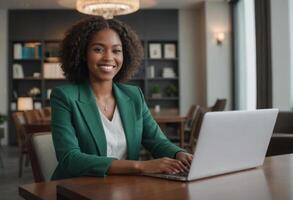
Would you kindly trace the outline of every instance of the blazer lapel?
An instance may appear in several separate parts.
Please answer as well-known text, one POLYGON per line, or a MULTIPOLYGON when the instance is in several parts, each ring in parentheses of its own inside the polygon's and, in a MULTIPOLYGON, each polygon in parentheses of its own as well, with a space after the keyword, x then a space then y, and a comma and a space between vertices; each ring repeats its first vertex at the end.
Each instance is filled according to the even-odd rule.
POLYGON ((77 101, 78 106, 84 118, 84 119, 90 130, 90 132, 95 141, 101 156, 107 156, 107 147, 106 138, 103 127, 98 109, 96 104, 96 100, 90 86, 88 82, 85 83, 80 85, 79 86, 79 101, 77 101))
POLYGON ((134 104, 132 100, 116 85, 118 84, 113 84, 113 87, 114 93, 118 107, 124 130, 126 138, 127 144, 127 149, 128 159, 134 159, 136 158, 137 150, 135 143, 136 143, 135 138, 135 128, 136 118, 134 104))

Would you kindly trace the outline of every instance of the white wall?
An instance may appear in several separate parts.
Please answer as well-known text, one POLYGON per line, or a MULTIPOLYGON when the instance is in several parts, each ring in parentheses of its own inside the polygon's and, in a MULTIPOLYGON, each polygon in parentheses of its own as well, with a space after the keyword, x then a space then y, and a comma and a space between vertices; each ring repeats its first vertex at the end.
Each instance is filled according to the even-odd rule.
POLYGON ((211 2, 207 1, 205 4, 205 19, 206 49, 206 69, 207 91, 207 105, 210 106, 214 104, 217 98, 227 98, 227 103, 226 110, 231 108, 232 93, 232 89, 231 58, 231 34, 230 17, 229 4, 226 2, 211 2), (215 33, 224 31, 225 35, 225 39, 221 45, 217 45, 215 37, 215 33))
POLYGON ((196 78, 197 74, 197 64, 196 43, 196 39, 198 35, 197 26, 198 28, 197 19, 197 13, 195 9, 189 9, 187 10, 179 10, 179 48, 180 56, 179 54, 180 78, 179 76, 180 84, 179 82, 180 88, 180 109, 181 115, 185 115, 187 113, 190 106, 198 102, 197 95, 198 95, 197 86, 198 79, 196 78))
POLYGON ((182 115, 186 114, 189 107, 193 104, 198 104, 202 106, 210 106, 214 104, 217 98, 225 98, 228 100, 226 109, 231 109, 232 92, 231 71, 231 53, 230 20, 230 14, 228 2, 223 1, 221 2, 207 2, 198 4, 194 9, 179 10, 179 37, 180 67, 180 110, 182 115), (214 37, 214 32, 224 31, 225 35, 225 40, 221 46, 218 46, 214 37))
MULTIPOLYGON (((7 31, 8 27, 8 23, 7 25, 8 19, 8 14, 7 10, 4 10, 0 9, 0 36, 0 112, 3 113, 7 114, 8 108, 7 102, 8 92, 7 90, 8 88, 7 84, 8 82, 7 60, 8 56, 7 51, 8 43, 7 45, 8 39, 7 31)), ((6 135, 2 144, 7 144, 8 142, 7 136, 7 132, 6 130, 6 135)), ((5 127, 7 131, 7 125, 5 122, 5 127)))
POLYGON ((273 85, 273 107, 276 107, 282 110, 289 110, 290 106, 290 89, 291 91, 290 82, 290 66, 291 62, 290 57, 290 37, 293 33, 290 34, 289 17, 289 12, 293 12, 289 7, 289 0, 275 1, 277 0, 271 0, 271 27, 272 49, 272 75, 273 85))

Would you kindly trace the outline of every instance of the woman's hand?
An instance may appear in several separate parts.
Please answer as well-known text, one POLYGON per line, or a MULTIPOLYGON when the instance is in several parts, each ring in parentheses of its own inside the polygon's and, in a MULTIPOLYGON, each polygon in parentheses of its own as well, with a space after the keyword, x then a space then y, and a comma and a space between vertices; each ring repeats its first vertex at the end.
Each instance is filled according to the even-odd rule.
POLYGON ((176 155, 176 159, 181 161, 183 164, 189 168, 190 168, 193 157, 193 155, 183 151, 179 151, 181 152, 177 152, 176 155))
POLYGON ((178 160, 165 157, 163 158, 145 161, 139 161, 137 166, 140 172, 143 173, 177 173, 185 171, 189 169, 179 160, 178 160))

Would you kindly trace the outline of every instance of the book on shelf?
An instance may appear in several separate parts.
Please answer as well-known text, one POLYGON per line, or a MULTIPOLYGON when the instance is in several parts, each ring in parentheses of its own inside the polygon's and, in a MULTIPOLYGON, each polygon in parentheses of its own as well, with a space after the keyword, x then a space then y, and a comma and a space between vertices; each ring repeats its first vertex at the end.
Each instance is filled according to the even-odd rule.
POLYGON ((22 47, 21 43, 15 43, 13 46, 13 51, 14 59, 21 59, 22 57, 22 47))
POLYGON ((165 78, 175 78, 176 76, 176 75, 173 69, 169 67, 165 67, 164 69, 163 67, 162 73, 162 77, 165 78))
POLYGON ((33 43, 25 43, 23 44, 19 43, 15 43, 13 46, 13 54, 14 59, 38 59, 41 57, 42 53, 42 48, 40 43, 35 42, 33 43))
POLYGON ((44 74, 44 78, 51 79, 65 79, 64 74, 63 76, 63 72, 61 68, 61 63, 44 63, 44 72, 43 70, 44 74))
POLYGON ((155 78, 155 69, 154 65, 150 65, 147 69, 147 77, 150 78, 155 78))

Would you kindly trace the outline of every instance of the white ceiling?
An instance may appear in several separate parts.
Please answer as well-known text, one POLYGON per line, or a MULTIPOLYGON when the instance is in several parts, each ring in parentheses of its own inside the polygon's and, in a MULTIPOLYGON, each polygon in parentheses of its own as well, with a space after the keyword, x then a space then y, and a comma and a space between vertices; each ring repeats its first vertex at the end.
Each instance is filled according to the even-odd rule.
MULTIPOLYGON (((75 8, 75 4, 76 0, 0 0, 0 9, 71 9, 75 8)), ((140 0, 142 9, 143 8, 160 9, 175 9, 188 8, 193 7, 197 3, 203 1, 225 1, 223 0, 140 0)))

